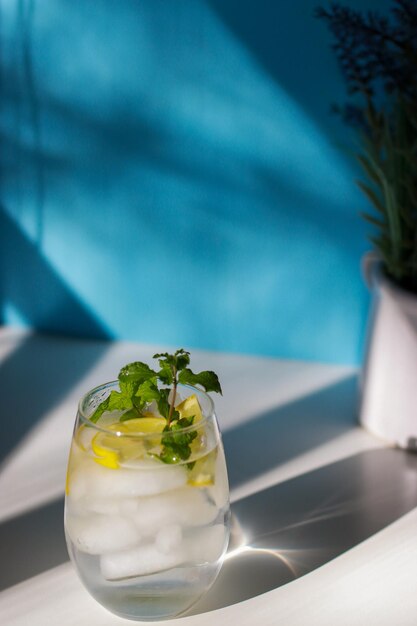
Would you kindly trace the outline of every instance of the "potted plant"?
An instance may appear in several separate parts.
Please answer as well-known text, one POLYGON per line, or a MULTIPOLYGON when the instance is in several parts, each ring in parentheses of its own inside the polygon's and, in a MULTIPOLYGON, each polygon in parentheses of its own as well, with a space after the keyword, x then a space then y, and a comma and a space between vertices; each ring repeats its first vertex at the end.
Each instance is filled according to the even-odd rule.
POLYGON ((349 102, 337 110, 344 120, 355 128, 360 143, 356 156, 365 178, 357 183, 370 201, 370 210, 361 216, 370 223, 373 252, 364 259, 365 277, 374 294, 365 364, 363 368, 360 419, 363 425, 376 434, 404 448, 417 448, 417 3, 413 0, 393 0, 389 16, 369 12, 365 14, 337 4, 317 9, 317 17, 326 22, 334 37, 334 49, 348 88, 349 102))

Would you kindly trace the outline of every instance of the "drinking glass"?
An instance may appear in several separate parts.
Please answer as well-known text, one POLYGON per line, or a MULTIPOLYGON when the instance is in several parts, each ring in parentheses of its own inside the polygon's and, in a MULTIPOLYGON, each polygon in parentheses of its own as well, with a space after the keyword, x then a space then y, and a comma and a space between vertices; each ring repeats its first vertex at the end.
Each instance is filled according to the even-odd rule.
POLYGON ((229 540, 230 514, 228 481, 224 453, 212 399, 202 391, 189 385, 178 385, 178 393, 183 400, 194 396, 201 410, 200 418, 180 433, 195 432, 190 458, 169 464, 163 463, 159 458, 162 446, 170 443, 170 437, 179 437, 178 432, 142 432, 128 431, 119 420, 122 412, 105 413, 96 424, 89 419, 99 404, 114 390, 120 390, 117 381, 99 386, 86 394, 79 404, 68 463, 65 506, 65 530, 69 554, 85 587, 100 604, 121 617, 139 620, 155 620, 177 616, 188 610, 210 587, 218 575, 229 540))

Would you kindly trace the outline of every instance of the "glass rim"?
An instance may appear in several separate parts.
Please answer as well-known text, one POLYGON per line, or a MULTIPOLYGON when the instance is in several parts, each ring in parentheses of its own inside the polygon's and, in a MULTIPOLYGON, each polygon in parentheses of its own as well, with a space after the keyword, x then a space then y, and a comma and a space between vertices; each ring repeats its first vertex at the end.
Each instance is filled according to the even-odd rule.
POLYGON ((112 436, 121 437, 136 437, 143 438, 159 436, 170 436, 180 433, 186 433, 194 431, 205 425, 207 421, 215 416, 215 407, 214 402, 207 392, 192 385, 178 383, 177 389, 182 388, 189 389, 202 395, 208 400, 210 408, 209 414, 205 416, 203 414, 203 419, 196 423, 183 428, 179 431, 166 431, 168 432, 155 431, 143 433, 134 431, 127 433, 120 431, 111 430, 107 427, 98 425, 97 423, 91 421, 86 415, 82 407, 83 404, 88 397, 101 390, 109 387, 119 385, 119 380, 113 380, 99 385, 86 392, 81 398, 78 403, 78 414, 82 423, 98 431, 112 436))

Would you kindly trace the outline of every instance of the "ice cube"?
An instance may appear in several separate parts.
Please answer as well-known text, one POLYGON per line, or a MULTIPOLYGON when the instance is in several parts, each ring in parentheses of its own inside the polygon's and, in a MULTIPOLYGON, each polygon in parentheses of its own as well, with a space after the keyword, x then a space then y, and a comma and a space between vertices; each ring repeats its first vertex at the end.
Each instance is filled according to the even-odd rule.
POLYGON ((162 552, 153 544, 147 544, 134 549, 112 554, 103 555, 100 560, 101 571, 104 578, 108 580, 113 580, 136 576, 147 575, 175 567, 181 563, 182 559, 181 551, 176 551, 169 553, 162 552))
POLYGON ((192 534, 176 546, 171 546, 170 551, 163 551, 164 546, 149 543, 130 550, 125 550, 118 553, 103 555, 100 560, 102 576, 108 580, 114 580, 137 576, 147 575, 163 571, 186 563, 192 565, 215 562, 221 557, 226 546, 226 531, 223 525, 218 524, 204 529, 193 529, 192 534))
POLYGON ((176 549, 180 546, 182 539, 182 531, 181 526, 175 524, 163 528, 159 530, 156 536, 155 542, 157 549, 161 552, 166 554, 176 549))
POLYGON ((96 434, 96 430, 92 427, 82 424, 75 435, 75 439, 79 446, 81 450, 85 451, 91 449, 91 442, 93 438, 96 434))
POLYGON ((139 503, 138 499, 126 498, 117 501, 117 505, 120 513, 123 515, 131 516, 137 513, 139 509, 139 503))
POLYGON ((99 419, 97 423, 98 427, 106 429, 111 425, 120 421, 120 418, 123 413, 123 412, 119 410, 114 410, 116 411, 108 412, 104 413, 99 419))
POLYGON ((207 562, 214 562, 218 560, 226 548, 226 540, 227 536, 226 529, 223 524, 216 524, 206 528, 194 529, 183 542, 182 547, 184 561, 196 564, 201 564, 207 562))
POLYGON ((179 487, 185 484, 187 480, 187 470, 181 466, 167 466, 153 459, 142 460, 138 469, 130 469, 124 468, 112 469, 93 463, 85 469, 83 477, 86 482, 86 490, 85 495, 103 497, 124 497, 147 496, 162 493, 179 487))
POLYGON ((199 526, 209 524, 217 517, 217 509, 205 496, 199 488, 191 487, 184 487, 156 496, 140 498, 138 502, 138 512, 133 517, 141 533, 146 534, 152 534, 164 527, 173 524, 178 524, 186 526, 199 526))
POLYGON ((119 515, 120 512, 123 516, 123 512, 121 509, 121 503, 118 499, 101 497, 101 498, 89 495, 77 499, 72 497, 71 492, 67 500, 68 509, 79 515, 83 515, 91 513, 96 513, 104 515, 119 515))
POLYGON ((120 515, 124 517, 131 517, 137 513, 139 509, 139 498, 122 498, 98 497, 92 495, 75 498, 70 493, 66 501, 67 510, 76 515, 86 515, 92 513, 97 513, 103 515, 120 515))
POLYGON ((209 524, 216 518, 218 512, 214 504, 209 501, 203 490, 190 486, 169 494, 172 502, 175 502, 176 510, 180 518, 181 523, 191 526, 197 526, 209 524))
POLYGON ((137 546, 140 541, 140 535, 135 525, 131 520, 118 516, 111 515, 107 516, 95 514, 81 516, 67 515, 66 520, 66 530, 71 540, 80 551, 96 555, 122 550, 131 547, 137 546))

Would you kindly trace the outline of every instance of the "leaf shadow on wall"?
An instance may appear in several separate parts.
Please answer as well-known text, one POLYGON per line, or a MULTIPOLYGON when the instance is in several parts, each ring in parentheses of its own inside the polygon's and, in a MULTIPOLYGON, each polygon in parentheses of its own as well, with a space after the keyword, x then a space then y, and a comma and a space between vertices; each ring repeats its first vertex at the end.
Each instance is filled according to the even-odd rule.
MULTIPOLYGON (((260 0, 256 3, 239 0, 207 0, 209 5, 224 24, 248 50, 274 81, 287 91, 319 126, 325 131, 336 128, 340 131, 341 121, 335 118, 335 124, 330 114, 332 101, 345 94, 344 87, 331 46, 331 37, 322 23, 314 17, 314 11, 321 1, 317 0, 304 0, 298 3, 288 3, 260 0)), ((360 5, 361 0, 350 0, 356 2, 360 5)), ((376 0, 375 5, 379 5, 381 0, 376 0)), ((367 0, 372 4, 373 0, 367 0)))
MULTIPOLYGON (((89 342, 88 349, 82 349, 82 342, 73 342, 68 338, 66 347, 61 350, 54 349, 53 341, 40 341, 36 335, 28 335, 19 345, 0 365, 3 418, 7 423, 3 424, 2 436, 0 444, 0 460, 6 456, 48 410, 58 402, 106 352, 110 344, 106 342, 89 342)), ((0 209, 0 284, 2 305, 11 304, 30 326, 57 334, 68 334, 71 327, 73 337, 93 337, 103 340, 112 338, 109 331, 101 324, 82 302, 62 280, 34 244, 21 231, 4 209, 0 209)))
MULTIPOLYGON (((72 284, 83 289, 92 284, 91 267, 98 265, 125 304, 115 312, 102 297, 101 310, 120 338, 183 343, 227 350, 355 362, 365 298, 353 260, 360 257, 362 241, 347 200, 337 211, 344 170, 335 159, 327 137, 311 123, 308 107, 295 104, 290 84, 280 87, 284 60, 273 74, 251 60, 259 57, 259 39, 268 11, 251 20, 250 3, 243 3, 241 18, 233 15, 235 3, 196 3, 199 28, 207 28, 207 51, 194 36, 179 46, 185 64, 162 67, 159 54, 154 58, 138 35, 150 17, 154 28, 168 20, 173 29, 172 35, 155 40, 168 59, 179 26, 185 31, 190 19, 188 4, 180 12, 162 3, 144 2, 145 14, 135 2, 71 3, 71 11, 61 3, 71 46, 57 47, 56 13, 31 0, 20 0, 20 20, 16 25, 16 58, 25 58, 23 69, 6 58, 3 96, 6 110, 17 127, 9 129, 4 176, 8 209, 15 214, 25 213, 40 241, 47 235, 50 255, 62 255, 59 238, 65 238, 67 249, 79 247, 79 263, 68 271, 72 284), (129 291, 138 266, 142 268, 143 291, 149 293, 149 308, 138 308, 129 291), (183 280, 184 303, 178 307, 168 267, 176 265, 183 280), (259 35, 256 44, 242 29, 239 20, 245 16, 259 35), (122 56, 118 55, 124 21, 138 26, 127 33, 122 56), (108 34, 103 26, 113 13, 118 15, 114 31, 108 34), (352 300, 355 312, 347 314, 340 295, 352 300), (216 52, 237 63, 216 66, 216 52), (97 53, 98 64, 93 63, 94 43, 107 42, 97 53), (56 72, 69 61, 76 74, 56 72), (334 329, 332 341, 321 340, 326 328, 334 329), (137 61, 121 65, 120 60, 130 52, 137 61), (195 282, 208 286, 196 295, 195 282), (39 24, 45 23, 45 38, 39 36, 39 24), (304 147, 308 137, 311 157, 306 157, 304 147), (173 232, 183 245, 172 246, 173 232), (135 70, 141 56, 145 70, 135 70), (234 21, 229 33, 221 27, 234 21), (294 298, 283 297, 291 287, 294 298), (159 78, 149 81, 148 70, 159 78), (341 294, 343 281, 350 289, 341 294), (248 250, 255 252, 247 264, 248 250)), ((266 56, 276 57, 271 44, 270 28, 266 56)), ((67 315, 68 329, 78 333, 67 315)), ((279 6, 284 18, 287 8, 279 6)))

